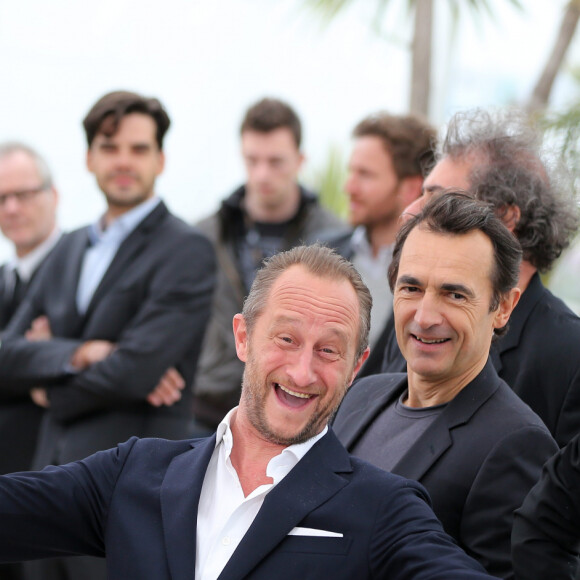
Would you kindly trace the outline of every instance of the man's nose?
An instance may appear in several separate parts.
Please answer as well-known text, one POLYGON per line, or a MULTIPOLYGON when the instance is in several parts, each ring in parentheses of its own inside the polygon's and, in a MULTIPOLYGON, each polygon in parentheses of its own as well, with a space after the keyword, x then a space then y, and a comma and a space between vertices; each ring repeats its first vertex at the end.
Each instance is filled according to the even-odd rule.
POLYGON ((417 307, 414 318, 415 321, 421 328, 426 329, 436 326, 442 323, 442 316, 440 311, 439 302, 435 296, 430 293, 426 292, 421 299, 417 307))
POLYGON ((2 210, 6 213, 12 213, 16 212, 20 209, 22 204, 20 200, 14 195, 7 195, 3 201, 2 206, 2 210))
POLYGON ((260 162, 262 163, 257 163, 253 169, 254 178, 258 181, 268 181, 270 174, 270 169, 269 164, 265 162, 260 162))
POLYGON ((295 353, 291 362, 287 365, 286 370, 287 373, 294 383, 296 387, 307 387, 316 381, 316 374, 314 368, 314 356, 312 351, 308 349, 301 349, 295 353))

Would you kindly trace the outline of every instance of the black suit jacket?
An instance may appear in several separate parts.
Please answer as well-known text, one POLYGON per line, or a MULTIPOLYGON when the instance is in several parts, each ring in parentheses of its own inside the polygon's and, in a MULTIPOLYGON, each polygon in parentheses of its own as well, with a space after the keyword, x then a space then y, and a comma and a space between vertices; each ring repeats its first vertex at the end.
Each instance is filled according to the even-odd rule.
MULTIPOLYGON (((106 557, 109 580, 192 580, 195 572, 198 504, 206 469, 215 446, 215 438, 189 441, 133 440, 82 461, 59 468, 50 467, 40 473, 17 474, 0 478, 0 560, 23 559, 82 553, 106 557)), ((280 580, 313 579, 468 580, 488 578, 478 564, 466 556, 443 531, 429 507, 426 494, 418 484, 394 476, 354 458, 350 458, 331 431, 317 442, 280 483, 268 493, 258 514, 218 578, 222 580, 280 580), (335 532, 343 537, 318 537, 310 535, 288 535, 296 527, 335 532)))
MULTIPOLYGON (((510 318, 507 334, 493 342, 491 349, 491 359, 499 375, 542 419, 560 446, 564 446, 575 434, 580 433, 580 358, 577 347, 580 343, 580 319, 559 299, 543 286, 539 275, 535 273, 510 318)), ((393 328, 388 338, 381 372, 406 372, 406 362, 399 349, 393 328)))
MULTIPOLYGON (((451 401, 440 415, 395 466, 392 472, 419 481, 424 485, 432 498, 434 510, 447 532, 456 539, 461 547, 478 560, 490 573, 505 578, 513 578, 510 554, 510 538, 513 511, 519 507, 527 493, 538 479, 544 462, 557 451, 557 446, 542 422, 509 388, 497 375, 489 360, 482 372, 451 401)), ((393 403, 407 388, 406 374, 384 374, 361 379, 348 392, 335 418, 334 429, 342 443, 351 451, 361 436, 384 409, 393 403)), ((377 445, 389 445, 384 441, 377 441, 377 445)))
POLYGON ((534 580, 538 578, 547 578, 560 580, 577 578, 580 547, 580 436, 576 436, 571 442, 545 465, 540 481, 534 486, 515 516, 512 538, 512 555, 517 580, 534 580))
MULTIPOLYGON (((21 393, 5 392, 0 389, 0 474, 31 469, 33 456, 36 446, 40 424, 43 416, 43 409, 33 403, 28 392, 21 393)), ((9 323, 14 313, 41 272, 51 252, 43 260, 34 271, 29 281, 21 286, 19 292, 15 296, 5 288, 6 280, 5 265, 0 266, 0 331, 4 330, 9 323)), ((61 243, 62 238, 57 242, 56 247, 61 243)))
POLYGON ((169 213, 161 202, 123 242, 96 290, 85 315, 78 314, 76 303, 77 287, 84 255, 89 243, 88 228, 82 228, 68 235, 50 257, 37 284, 15 315, 5 334, 0 351, 0 388, 6 392, 25 389, 35 384, 50 386, 50 407, 43 420, 36 460, 36 467, 79 459, 101 449, 109 448, 133 435, 185 438, 190 417, 190 391, 186 389, 180 402, 170 407, 154 408, 144 401, 168 367, 176 367, 189 385, 192 380, 210 308, 215 266, 213 249, 206 238, 169 213), (116 350, 104 360, 77 374, 70 373, 69 362, 74 351, 87 340, 106 339, 116 344, 116 350), (20 337, 34 318, 42 314, 48 316, 54 338, 48 341, 31 343, 20 337))

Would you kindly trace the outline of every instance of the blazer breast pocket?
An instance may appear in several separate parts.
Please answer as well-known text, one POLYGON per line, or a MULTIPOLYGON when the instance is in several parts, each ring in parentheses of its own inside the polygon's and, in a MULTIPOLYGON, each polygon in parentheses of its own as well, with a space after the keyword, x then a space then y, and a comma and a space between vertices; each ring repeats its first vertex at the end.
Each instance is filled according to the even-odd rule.
POLYGON ((284 552, 307 553, 317 554, 340 555, 344 555, 349 551, 352 540, 346 537, 332 537, 306 536, 288 535, 280 545, 278 550, 284 552))

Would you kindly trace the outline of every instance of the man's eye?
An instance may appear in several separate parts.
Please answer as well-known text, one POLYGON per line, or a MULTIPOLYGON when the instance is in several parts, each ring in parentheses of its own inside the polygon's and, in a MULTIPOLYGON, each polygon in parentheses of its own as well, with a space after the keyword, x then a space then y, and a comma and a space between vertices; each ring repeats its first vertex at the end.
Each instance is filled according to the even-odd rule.
POLYGON ((451 294, 450 292, 450 297, 454 300, 463 300, 464 298, 464 296, 462 294, 454 292, 452 292, 451 294))

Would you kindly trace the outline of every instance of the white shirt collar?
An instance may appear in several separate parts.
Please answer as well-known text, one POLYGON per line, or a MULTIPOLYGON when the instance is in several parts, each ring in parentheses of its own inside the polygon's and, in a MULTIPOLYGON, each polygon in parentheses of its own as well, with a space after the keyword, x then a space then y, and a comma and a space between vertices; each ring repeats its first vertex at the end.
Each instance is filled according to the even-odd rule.
POLYGON ((154 196, 128 211, 112 221, 109 225, 106 230, 103 230, 103 216, 94 225, 91 234, 96 236, 95 242, 104 238, 120 238, 124 239, 130 233, 154 210, 161 201, 160 197, 154 196))
MULTIPOLYGON (((328 432, 328 424, 321 432, 302 443, 291 445, 282 450, 280 454, 272 458, 268 464, 266 472, 267 476, 272 477, 277 484, 304 456, 314 445, 318 441, 328 432)), ((233 435, 230 426, 231 420, 238 408, 238 407, 231 409, 220 423, 216 431, 216 448, 223 442, 226 452, 225 457, 229 458, 233 445, 233 435)))
POLYGON ((55 227, 51 234, 40 244, 30 252, 22 257, 14 256, 8 265, 12 270, 16 270, 21 281, 27 283, 36 269, 47 255, 54 247, 59 240, 62 234, 58 227, 55 227))

